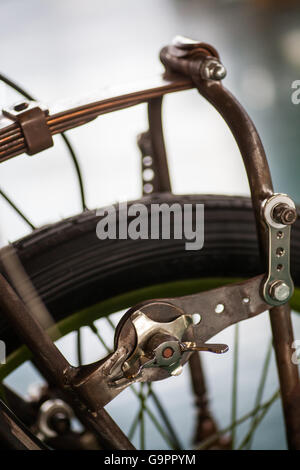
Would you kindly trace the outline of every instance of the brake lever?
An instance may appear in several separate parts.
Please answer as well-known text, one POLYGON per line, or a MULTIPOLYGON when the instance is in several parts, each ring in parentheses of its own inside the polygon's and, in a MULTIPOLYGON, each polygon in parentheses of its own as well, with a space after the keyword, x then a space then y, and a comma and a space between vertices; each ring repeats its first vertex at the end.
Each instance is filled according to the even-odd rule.
POLYGON ((194 352, 196 351, 201 352, 208 351, 206 352, 211 352, 217 354, 222 354, 226 353, 229 349, 228 345, 224 344, 206 343, 195 341, 191 342, 190 340, 190 342, 186 342, 180 343, 180 347, 182 352, 194 352))

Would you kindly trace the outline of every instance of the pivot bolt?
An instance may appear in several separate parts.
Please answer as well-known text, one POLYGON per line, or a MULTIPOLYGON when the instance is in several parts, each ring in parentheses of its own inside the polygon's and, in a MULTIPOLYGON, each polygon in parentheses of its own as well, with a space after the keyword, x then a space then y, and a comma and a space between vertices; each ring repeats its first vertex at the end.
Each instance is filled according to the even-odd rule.
POLYGON ((270 296, 275 300, 280 301, 280 302, 285 300, 289 297, 290 293, 290 289, 288 285, 282 281, 276 281, 271 284, 270 289, 270 296))
POLYGON ((294 223, 296 221, 297 217, 297 212, 295 208, 290 206, 286 204, 280 203, 275 206, 272 213, 272 217, 275 222, 285 225, 290 225, 294 223))
POLYGON ((226 74, 227 73, 225 67, 218 60, 214 59, 207 59, 203 65, 201 72, 202 78, 209 80, 221 80, 225 78, 226 74))

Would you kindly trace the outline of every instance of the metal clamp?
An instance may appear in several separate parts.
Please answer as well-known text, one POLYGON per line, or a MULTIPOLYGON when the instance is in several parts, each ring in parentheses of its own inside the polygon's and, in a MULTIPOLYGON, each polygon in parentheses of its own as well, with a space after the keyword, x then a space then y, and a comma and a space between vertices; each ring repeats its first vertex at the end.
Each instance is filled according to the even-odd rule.
POLYGON ((53 146, 53 142, 52 135, 47 123, 46 118, 49 112, 45 107, 34 101, 22 101, 8 108, 2 109, 3 115, 19 124, 22 130, 27 147, 27 154, 32 155, 53 146))
POLYGON ((268 304, 276 306, 281 305, 287 302, 293 294, 294 286, 290 273, 290 236, 291 224, 295 222, 297 215, 295 205, 292 199, 288 196, 284 194, 275 194, 265 201, 263 209, 264 219, 267 225, 269 234, 269 253, 268 274, 263 287, 263 294, 265 299, 268 304))

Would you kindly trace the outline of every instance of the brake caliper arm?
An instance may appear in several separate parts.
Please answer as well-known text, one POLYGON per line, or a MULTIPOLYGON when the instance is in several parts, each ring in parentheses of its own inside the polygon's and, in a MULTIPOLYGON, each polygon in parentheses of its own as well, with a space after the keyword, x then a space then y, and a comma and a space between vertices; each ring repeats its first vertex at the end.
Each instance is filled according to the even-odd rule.
POLYGON ((228 345, 207 343, 209 339, 232 324, 255 316, 269 309, 269 306, 262 297, 262 291, 265 276, 261 275, 246 281, 232 284, 196 294, 175 298, 149 300, 130 309, 122 318, 117 327, 115 335, 115 349, 113 353, 97 363, 81 367, 73 382, 73 388, 93 398, 97 408, 102 408, 123 390, 135 382, 147 382, 161 380, 180 373, 183 366, 194 351, 208 351, 220 354, 228 350, 228 345), (197 312, 199 321, 195 324, 192 317, 197 312))

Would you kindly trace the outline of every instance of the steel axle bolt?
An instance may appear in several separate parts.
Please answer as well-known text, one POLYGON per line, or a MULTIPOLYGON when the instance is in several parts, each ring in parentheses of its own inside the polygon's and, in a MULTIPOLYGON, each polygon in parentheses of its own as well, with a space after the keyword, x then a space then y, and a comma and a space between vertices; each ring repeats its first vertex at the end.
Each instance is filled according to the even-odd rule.
POLYGON ((276 281, 271 284, 270 289, 270 295, 274 300, 281 301, 287 300, 287 297, 288 299, 290 293, 290 289, 288 285, 282 281, 276 281))

